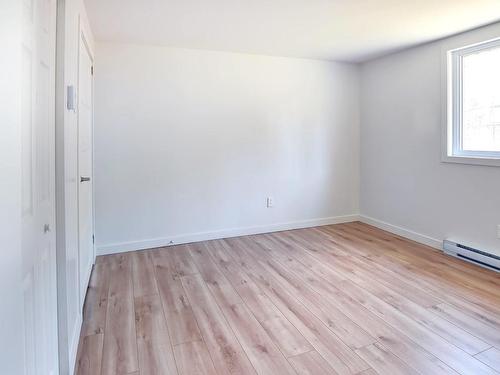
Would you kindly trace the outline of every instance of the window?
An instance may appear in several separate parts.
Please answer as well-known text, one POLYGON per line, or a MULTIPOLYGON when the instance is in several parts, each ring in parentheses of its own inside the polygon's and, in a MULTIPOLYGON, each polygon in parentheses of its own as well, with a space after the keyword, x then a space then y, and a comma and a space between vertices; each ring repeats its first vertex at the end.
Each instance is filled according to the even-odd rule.
POLYGON ((461 162, 471 161, 475 164, 500 165, 500 39, 499 39, 453 50, 447 52, 448 81, 447 136, 447 148, 446 153, 448 158, 462 158, 461 162))

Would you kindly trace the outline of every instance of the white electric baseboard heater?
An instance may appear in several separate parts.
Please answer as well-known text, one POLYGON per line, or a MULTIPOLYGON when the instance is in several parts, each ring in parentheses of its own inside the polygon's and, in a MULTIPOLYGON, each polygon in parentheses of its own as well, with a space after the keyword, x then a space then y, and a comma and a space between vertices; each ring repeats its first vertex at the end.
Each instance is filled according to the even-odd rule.
POLYGON ((443 240, 443 246, 444 252, 450 255, 469 262, 495 271, 500 272, 500 256, 499 256, 480 250, 461 244, 448 240, 443 240))

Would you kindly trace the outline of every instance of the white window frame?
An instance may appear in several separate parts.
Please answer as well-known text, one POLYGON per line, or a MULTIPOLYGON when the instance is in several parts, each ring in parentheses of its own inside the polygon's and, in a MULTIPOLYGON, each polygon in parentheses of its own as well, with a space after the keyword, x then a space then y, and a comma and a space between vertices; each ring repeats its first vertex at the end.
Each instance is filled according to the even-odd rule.
POLYGON ((500 152, 475 151, 463 150, 462 145, 462 57, 478 52, 500 47, 500 38, 496 38, 466 46, 447 50, 445 52, 446 86, 446 107, 445 111, 446 115, 444 140, 442 160, 448 162, 494 166, 500 166, 500 152))

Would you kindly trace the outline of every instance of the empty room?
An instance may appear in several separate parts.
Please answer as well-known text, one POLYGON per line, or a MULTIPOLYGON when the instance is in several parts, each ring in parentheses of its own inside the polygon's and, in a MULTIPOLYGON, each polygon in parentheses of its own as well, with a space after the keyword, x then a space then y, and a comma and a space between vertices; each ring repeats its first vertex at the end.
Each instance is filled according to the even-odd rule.
POLYGON ((500 0, 230 0, 2 0, 0 6, 0 42, 3 48, 0 76, 0 184, 1 302, 0 373, 7 375, 328 375, 388 375, 407 374, 500 375, 500 0))

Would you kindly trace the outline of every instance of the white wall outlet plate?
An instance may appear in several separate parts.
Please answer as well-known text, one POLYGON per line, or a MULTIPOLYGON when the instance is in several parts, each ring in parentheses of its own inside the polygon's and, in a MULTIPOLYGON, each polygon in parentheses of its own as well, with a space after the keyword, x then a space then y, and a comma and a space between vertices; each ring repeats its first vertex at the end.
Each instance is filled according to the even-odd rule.
POLYGON ((74 86, 73 85, 69 85, 68 87, 67 85, 67 108, 69 111, 73 111, 76 112, 76 91, 74 86))
POLYGON ((272 197, 267 197, 266 202, 267 209, 268 208, 272 208, 274 205, 274 198, 272 197))

